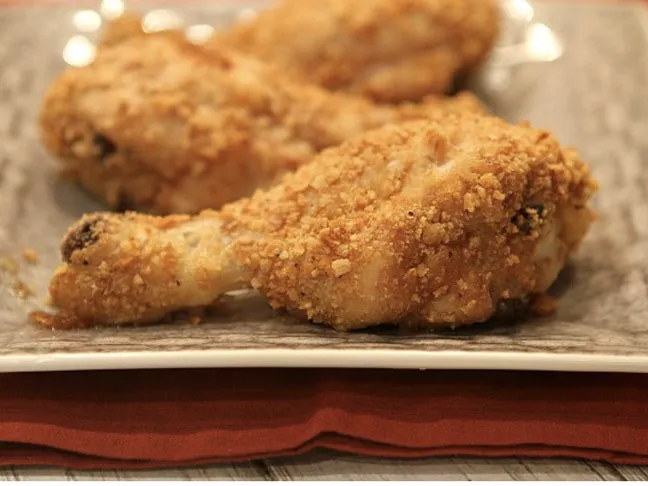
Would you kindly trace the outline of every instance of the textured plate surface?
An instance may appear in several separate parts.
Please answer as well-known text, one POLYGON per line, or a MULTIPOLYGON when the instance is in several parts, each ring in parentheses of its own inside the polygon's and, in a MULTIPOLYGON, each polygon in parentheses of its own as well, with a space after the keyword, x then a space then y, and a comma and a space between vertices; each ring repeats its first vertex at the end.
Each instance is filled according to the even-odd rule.
MULTIPOLYGON (((40 145, 35 122, 44 88, 65 65, 60 54, 69 38, 76 34, 72 22, 74 10, 51 8, 0 8, 0 255, 12 255, 21 265, 17 276, 0 271, 0 371, 111 368, 253 366, 325 366, 648 371, 648 173, 648 47, 644 25, 645 13, 641 5, 570 4, 537 3, 536 18, 558 32, 567 47, 563 58, 555 63, 522 68, 516 72, 511 86, 502 94, 485 94, 494 111, 512 121, 526 119, 553 130, 565 144, 576 144, 604 186, 595 201, 601 216, 573 264, 565 271, 555 289, 561 300, 560 311, 553 317, 504 326, 485 324, 461 331, 410 335, 388 331, 342 334, 271 312, 260 298, 246 294, 232 300, 230 310, 198 326, 175 324, 135 328, 59 331, 37 328, 27 323, 26 313, 41 306, 51 272, 58 260, 58 243, 67 226, 84 213, 102 208, 75 187, 56 180, 56 166, 40 145), (34 289, 36 297, 23 301, 12 294, 17 278, 34 289), (23 247, 34 247, 40 255, 40 263, 28 266, 19 256, 23 247)), ((204 23, 229 22, 234 12, 204 8, 196 11, 179 11, 204 23)))

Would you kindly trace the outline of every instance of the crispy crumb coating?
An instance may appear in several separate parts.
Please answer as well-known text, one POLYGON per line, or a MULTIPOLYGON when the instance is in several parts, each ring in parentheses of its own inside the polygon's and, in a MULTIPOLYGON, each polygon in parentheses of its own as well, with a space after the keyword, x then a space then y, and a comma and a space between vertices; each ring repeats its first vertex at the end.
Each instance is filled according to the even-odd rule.
POLYGON ((86 67, 69 69, 58 78, 46 95, 40 118, 44 144, 61 162, 65 174, 108 203, 112 209, 133 209, 160 214, 193 213, 251 195, 255 189, 275 183, 281 175, 298 167, 324 148, 338 144, 353 135, 394 121, 436 117, 457 111, 482 111, 483 107, 475 97, 466 93, 451 99, 431 98, 418 105, 381 106, 354 96, 331 93, 317 86, 294 81, 259 61, 226 48, 208 55, 173 32, 139 36, 132 22, 125 20, 112 26, 111 38, 120 40, 101 45, 94 62, 86 67))
POLYGON ((219 49, 223 42, 281 67, 293 74, 331 89, 361 94, 384 102, 415 101, 428 94, 446 92, 456 77, 468 74, 481 64, 489 53, 499 32, 500 15, 498 0, 282 0, 275 6, 263 11, 254 19, 237 25, 214 37, 205 46, 219 49))
POLYGON ((588 230, 594 215, 586 204, 598 186, 574 149, 562 148, 552 134, 525 124, 512 125, 493 117, 453 114, 441 121, 418 121, 391 125, 353 137, 342 145, 325 150, 294 173, 287 174, 279 185, 223 207, 220 211, 204 211, 200 215, 160 217, 129 213, 122 215, 103 213, 86 216, 69 230, 61 246, 64 260, 49 286, 53 303, 80 322, 104 325, 155 321, 173 310, 210 304, 225 291, 250 285, 266 296, 273 308, 282 308, 344 331, 385 323, 425 327, 467 324, 487 320, 505 303, 522 301, 546 291, 588 230))
MULTIPOLYGON (((143 25, 144 19, 140 13, 131 10, 127 10, 118 17, 107 22, 102 29, 99 42, 97 47, 101 49, 114 46, 133 37, 146 35, 143 25)), ((182 34, 176 29, 168 28, 156 33, 156 35, 169 35, 172 37, 182 37, 182 34)))

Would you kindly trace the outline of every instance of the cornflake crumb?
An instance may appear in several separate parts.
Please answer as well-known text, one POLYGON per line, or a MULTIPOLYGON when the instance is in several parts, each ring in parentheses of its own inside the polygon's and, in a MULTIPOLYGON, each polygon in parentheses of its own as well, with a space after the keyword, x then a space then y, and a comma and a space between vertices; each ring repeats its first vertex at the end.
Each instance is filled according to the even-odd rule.
POLYGON ((338 259, 333 261, 331 265, 335 276, 340 277, 347 273, 351 270, 351 262, 347 259, 338 259))
POLYGON ((33 249, 31 248, 24 248, 22 252, 23 257, 27 263, 32 264, 36 264, 39 260, 39 256, 37 252, 33 249))
POLYGON ((33 297, 35 293, 29 286, 20 280, 16 280, 13 284, 12 288, 16 296, 24 300, 28 298, 33 297))
POLYGON ((91 323, 82 321, 71 314, 64 312, 59 312, 58 315, 40 311, 34 311, 29 314, 29 321, 36 325, 52 329, 63 329, 86 328, 91 327, 91 323))
POLYGON ((552 314, 557 311, 558 305, 558 301, 552 297, 546 294, 542 294, 533 298, 530 307, 531 311, 535 314, 539 316, 548 316, 552 314))
POLYGON ((4 271, 13 275, 17 274, 19 270, 19 265, 17 261, 13 257, 9 255, 4 255, 0 260, 0 269, 4 271))

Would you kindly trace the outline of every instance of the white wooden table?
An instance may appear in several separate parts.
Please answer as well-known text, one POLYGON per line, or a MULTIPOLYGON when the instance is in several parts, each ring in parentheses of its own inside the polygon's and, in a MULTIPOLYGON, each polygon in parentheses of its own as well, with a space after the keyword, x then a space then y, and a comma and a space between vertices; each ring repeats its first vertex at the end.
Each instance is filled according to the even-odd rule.
POLYGON ((98 471, 82 471, 48 467, 0 468, 0 481, 11 480, 220 480, 264 480, 268 481, 297 480, 485 480, 569 481, 606 480, 621 481, 625 480, 648 481, 648 467, 618 466, 603 463, 577 460, 508 458, 498 459, 463 458, 442 458, 419 460, 385 460, 320 451, 295 458, 211 466, 144 471, 122 471, 113 469, 98 471))

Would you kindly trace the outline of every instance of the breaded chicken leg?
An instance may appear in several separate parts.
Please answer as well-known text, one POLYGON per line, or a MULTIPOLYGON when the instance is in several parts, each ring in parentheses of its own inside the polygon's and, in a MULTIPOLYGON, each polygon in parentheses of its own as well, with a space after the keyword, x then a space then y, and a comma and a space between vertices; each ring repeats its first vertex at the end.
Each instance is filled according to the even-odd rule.
POLYGON ((138 36, 131 30, 115 26, 112 30, 122 32, 121 40, 100 46, 95 61, 86 67, 69 69, 53 85, 46 96, 40 119, 45 146, 62 161, 65 173, 116 209, 134 209, 161 214, 186 212, 193 213, 251 195, 255 189, 273 184, 283 173, 293 170, 324 148, 338 144, 353 135, 394 121, 436 117, 457 111, 483 111, 480 102, 469 93, 450 99, 431 98, 420 105, 380 106, 358 97, 331 93, 319 87, 297 82, 259 61, 226 47, 208 54, 184 40, 178 32, 138 36))
POLYGON ((499 0, 281 0, 277 5, 262 11, 256 18, 228 29, 206 43, 206 48, 220 49, 224 43, 281 67, 295 75, 333 90, 341 90, 367 96, 379 101, 394 102, 406 100, 415 101, 430 93, 445 93, 456 78, 470 73, 487 57, 499 33, 499 0))
POLYGON ((346 331, 384 323, 426 327, 467 324, 490 319, 502 303, 523 300, 546 291, 587 232, 593 215, 586 205, 598 185, 574 150, 561 148, 557 140, 547 132, 523 124, 512 126, 497 118, 453 114, 442 121, 420 121, 388 126, 357 136, 339 146, 325 150, 294 173, 287 174, 279 185, 214 211, 206 211, 196 216, 157 217, 130 213, 123 215, 103 213, 88 215, 71 228, 62 243, 63 262, 49 286, 53 303, 80 323, 100 325, 153 322, 176 310, 209 304, 229 290, 250 286, 264 294, 272 305, 346 331))

